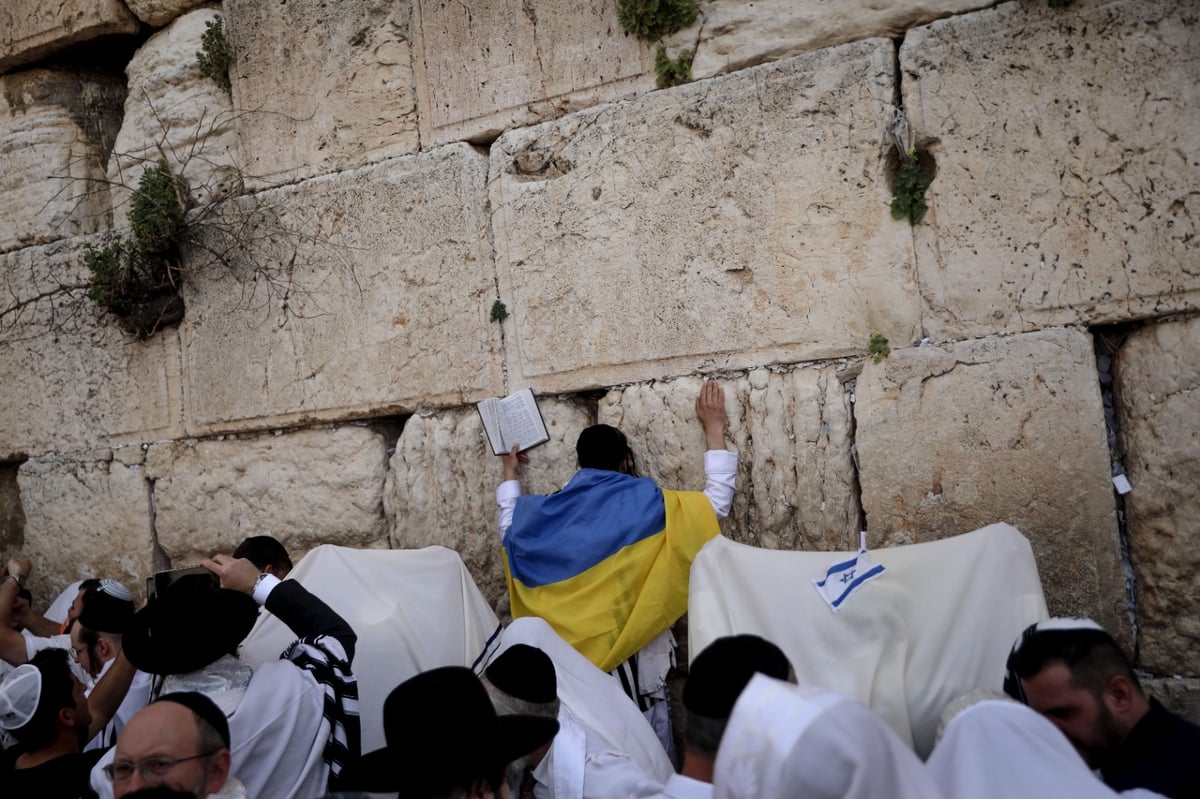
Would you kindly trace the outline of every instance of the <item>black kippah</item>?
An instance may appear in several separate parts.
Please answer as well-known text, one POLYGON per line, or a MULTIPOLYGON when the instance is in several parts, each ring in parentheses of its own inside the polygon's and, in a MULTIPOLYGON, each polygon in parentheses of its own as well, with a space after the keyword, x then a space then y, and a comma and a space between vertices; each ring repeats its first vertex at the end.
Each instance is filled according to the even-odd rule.
POLYGON ((683 704, 688 711, 707 718, 724 719, 729 717, 736 701, 754 674, 759 673, 781 680, 789 679, 791 667, 784 653, 775 645, 758 636, 744 634, 716 639, 693 660, 682 696, 683 704))
POLYGON ((176 692, 162 695, 154 702, 170 702, 184 706, 192 711, 216 730, 226 748, 231 748, 231 737, 227 718, 224 714, 212 700, 198 692, 176 692))
POLYGON ((557 699, 557 688, 555 668, 550 658, 541 650, 527 644, 515 644, 496 658, 485 670, 485 676, 492 685, 511 696, 529 702, 548 703, 557 699))
POLYGON ((81 625, 93 631, 114 634, 123 634, 134 614, 134 604, 128 591, 122 584, 109 580, 104 580, 98 588, 88 592, 84 595, 78 620, 81 625))

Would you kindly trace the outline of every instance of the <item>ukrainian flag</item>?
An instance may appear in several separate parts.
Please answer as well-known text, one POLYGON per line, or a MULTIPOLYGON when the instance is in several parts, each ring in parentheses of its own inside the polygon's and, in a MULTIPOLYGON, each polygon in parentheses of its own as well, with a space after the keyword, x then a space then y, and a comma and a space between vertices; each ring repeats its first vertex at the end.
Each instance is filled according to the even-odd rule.
POLYGON ((637 652, 687 611, 689 567, 702 546, 720 531, 710 500, 701 492, 680 492, 661 489, 652 480, 604 470, 581 469, 562 491, 546 496, 522 496, 517 501, 513 523, 504 540, 506 574, 513 617, 537 616, 546 620, 567 641, 601 669, 608 672, 637 652))

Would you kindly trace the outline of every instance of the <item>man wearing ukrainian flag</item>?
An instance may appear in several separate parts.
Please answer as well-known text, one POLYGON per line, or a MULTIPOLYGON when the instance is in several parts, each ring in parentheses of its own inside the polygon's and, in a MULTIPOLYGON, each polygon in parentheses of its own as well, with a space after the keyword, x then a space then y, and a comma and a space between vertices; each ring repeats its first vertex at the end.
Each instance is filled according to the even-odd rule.
POLYGON ((567 641, 602 670, 614 672, 666 740, 670 741, 665 702, 665 677, 673 661, 674 642, 669 628, 687 609, 689 568, 700 547, 719 533, 718 518, 728 514, 733 498, 738 456, 724 447, 726 418, 723 389, 712 381, 703 384, 695 408, 706 439, 704 492, 662 490, 652 479, 637 476, 633 455, 622 432, 604 424, 583 430, 576 445, 580 470, 555 494, 521 496, 518 465, 528 459, 515 448, 502 458, 505 480, 497 490, 500 531, 513 618, 536 616, 543 618, 567 641))

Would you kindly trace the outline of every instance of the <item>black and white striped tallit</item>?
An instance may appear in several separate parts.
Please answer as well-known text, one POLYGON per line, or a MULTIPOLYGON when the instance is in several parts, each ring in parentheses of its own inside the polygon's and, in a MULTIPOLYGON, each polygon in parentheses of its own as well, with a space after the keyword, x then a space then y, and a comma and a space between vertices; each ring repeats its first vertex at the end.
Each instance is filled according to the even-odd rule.
POLYGON ((323 758, 330 766, 329 787, 334 789, 344 769, 361 755, 361 729, 359 713, 357 681, 342 645, 335 637, 324 635, 298 639, 280 656, 312 674, 324 692, 323 714, 331 726, 329 738, 323 751, 323 758))

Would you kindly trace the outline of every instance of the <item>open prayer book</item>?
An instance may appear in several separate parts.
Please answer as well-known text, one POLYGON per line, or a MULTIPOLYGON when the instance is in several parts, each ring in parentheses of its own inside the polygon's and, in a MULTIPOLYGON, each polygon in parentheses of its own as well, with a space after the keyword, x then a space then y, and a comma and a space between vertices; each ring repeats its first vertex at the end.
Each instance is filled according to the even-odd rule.
POLYGON ((531 389, 526 388, 503 398, 487 398, 478 403, 477 407, 490 445, 495 455, 506 455, 515 444, 523 451, 549 440, 547 429, 531 389))

